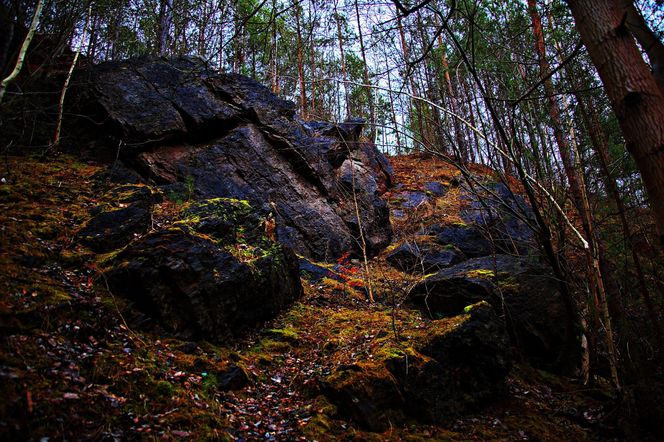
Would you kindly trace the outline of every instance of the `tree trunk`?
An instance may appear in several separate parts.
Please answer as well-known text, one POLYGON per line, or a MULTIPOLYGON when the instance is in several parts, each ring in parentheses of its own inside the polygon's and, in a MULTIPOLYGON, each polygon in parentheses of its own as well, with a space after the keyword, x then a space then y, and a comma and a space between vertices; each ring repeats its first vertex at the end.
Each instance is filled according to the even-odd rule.
POLYGON ((299 4, 293 2, 293 6, 295 15, 296 23, 297 49, 297 64, 300 95, 300 110, 303 118, 307 119, 307 109, 306 94, 304 73, 303 48, 301 26, 301 21, 300 19, 301 13, 299 4))
MULTIPOLYGON (((617 366, 617 355, 615 350, 612 330, 603 276, 601 270, 599 253, 600 249, 594 229, 594 222, 586 192, 583 176, 577 169, 578 150, 576 148, 576 137, 573 128, 570 124, 570 144, 564 134, 564 125, 561 117, 562 113, 557 101, 552 81, 550 77, 543 82, 546 95, 548 99, 550 116, 553 124, 554 135, 563 162, 563 166, 569 183, 573 201, 581 218, 588 245, 585 251, 588 264, 588 275, 591 279, 591 288, 595 302, 595 323, 597 332, 599 332, 599 311, 603 318, 612 379, 616 387, 620 389, 617 366)), ((536 0, 527 0, 533 28, 541 76, 545 76, 550 72, 544 39, 541 18, 537 9, 536 0)))
POLYGON ((278 94, 280 90, 279 91, 278 74, 278 54, 277 31, 277 9, 276 0, 272 0, 272 14, 271 21, 272 19, 271 34, 271 76, 271 89, 273 93, 278 94))
POLYGON ((0 104, 2 101, 5 93, 8 86, 19 74, 23 65, 27 51, 34 36, 37 27, 39 23, 43 6, 42 0, 39 0, 36 6, 34 15, 30 27, 19 52, 15 66, 13 70, 0 84, 0 104))
POLYGON ((73 59, 61 92, 58 109, 58 115, 56 121, 56 127, 52 143, 52 147, 58 147, 60 140, 65 98, 75 68, 83 46, 89 28, 92 10, 92 6, 89 6, 86 20, 77 50, 73 59))
POLYGON ((336 22, 337 28, 337 32, 338 42, 340 53, 340 60, 342 73, 342 77, 344 84, 345 99, 346 111, 346 117, 349 117, 351 113, 350 104, 350 100, 348 80, 345 62, 344 42, 343 37, 341 25, 341 16, 337 13, 336 3, 334 9, 334 17, 336 22))
MULTIPOLYGON (((388 94, 389 98, 390 108, 397 148, 396 155, 401 155, 402 151, 402 147, 399 127, 394 102, 394 98, 392 92, 392 84, 390 71, 388 68, 387 73, 388 88, 389 92, 388 94)), ((385 65, 388 65, 387 55, 385 52, 385 65)))
POLYGON ((172 10, 173 0, 162 0, 160 4, 159 25, 158 53, 160 56, 166 55, 168 47, 168 37, 171 24, 172 10))
POLYGON ((664 45, 657 35, 649 28, 639 10, 637 9, 632 0, 623 0, 623 7, 625 8, 626 18, 625 23, 630 31, 634 36, 648 56, 653 72, 655 78, 662 93, 664 94, 664 45))
POLYGON ((625 15, 620 5, 620 0, 568 0, 569 4, 579 32, 602 81, 625 138, 628 150, 634 158, 639 169, 649 198, 652 211, 656 222, 660 245, 664 245, 664 97, 625 24, 625 15))
MULTIPOLYGON (((408 78, 403 80, 409 80, 410 90, 411 97, 419 97, 418 89, 412 73, 409 68, 409 51, 403 26, 401 16, 397 14, 397 25, 399 33, 403 56, 406 67, 406 74, 408 78)), ((420 101, 414 98, 411 98, 409 111, 410 116, 411 130, 414 132, 413 121, 416 117, 419 134, 419 138, 421 142, 424 131, 420 101)), ((413 147, 414 150, 419 150, 419 146, 416 142, 413 147)), ((417 140, 418 138, 415 133, 413 139, 417 140)))
POLYGON ((363 79, 366 86, 365 89, 369 110, 369 137, 372 142, 375 142, 376 132, 375 111, 372 92, 370 87, 368 66, 367 62, 362 29, 361 24, 358 4, 358 0, 355 0, 355 8, 358 30, 360 46, 360 50, 363 63, 363 79))
POLYGON ((309 54, 310 76, 310 115, 317 116, 316 101, 317 97, 316 96, 317 92, 316 83, 316 65, 315 61, 316 51, 316 42, 314 34, 314 31, 316 27, 317 18, 314 11, 314 17, 310 15, 309 20, 311 26, 309 32, 309 54))

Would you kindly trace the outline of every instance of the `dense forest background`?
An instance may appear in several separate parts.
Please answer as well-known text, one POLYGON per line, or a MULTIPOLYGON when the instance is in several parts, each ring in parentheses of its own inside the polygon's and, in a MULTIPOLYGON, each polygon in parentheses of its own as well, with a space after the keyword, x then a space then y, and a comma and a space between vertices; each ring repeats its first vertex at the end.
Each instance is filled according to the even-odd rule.
MULTIPOLYGON (((581 137, 578 103, 591 107, 607 138, 612 153, 620 156, 621 142, 607 102, 600 81, 581 43, 569 8, 565 1, 489 1, 431 2, 404 16, 392 2, 307 1, 161 1, 44 2, 33 50, 56 57, 67 51, 80 51, 84 62, 93 63, 149 55, 175 56, 188 55, 204 58, 212 69, 248 75, 298 104, 302 117, 341 121, 349 116, 365 118, 371 125, 371 135, 388 153, 430 148, 487 164, 499 160, 490 145, 498 140, 482 94, 491 99, 502 120, 523 130, 521 135, 534 151, 547 151, 543 147, 555 143, 552 131, 533 123, 550 117, 544 88, 529 90, 541 79, 543 66, 565 64, 551 76, 553 90, 566 124, 576 126, 581 137), (534 25, 535 20, 544 43, 545 58, 541 62, 534 25), (452 112, 465 120, 469 125, 452 116, 452 112)), ((32 20, 36 3, 5 0, 1 19, 6 30, 0 60, 5 77, 14 66, 10 61, 32 20)), ((664 11, 651 0, 635 2, 652 34, 659 37, 664 30, 664 11)))
MULTIPOLYGON (((62 107, 69 67, 149 55, 168 57, 186 55, 203 58, 211 70, 247 75, 270 87, 272 91, 295 102, 302 120, 342 121, 353 116, 367 120, 365 135, 390 156, 424 151, 455 164, 472 184, 474 177, 465 166, 472 162, 492 168, 500 179, 521 188, 535 212, 534 227, 544 254, 565 288, 570 307, 583 319, 590 355, 584 364, 584 377, 600 371, 642 416, 658 419, 656 403, 661 400, 661 312, 664 289, 661 249, 651 209, 660 205, 648 184, 651 179, 626 148, 625 128, 601 71, 581 37, 569 2, 558 0, 437 0, 418 3, 352 1, 283 0, 187 1, 175 0, 21 1, 3 0, 0 10, 1 45, 0 66, 3 79, 14 69, 16 55, 39 9, 39 21, 22 74, 8 90, 3 106, 16 105, 26 92, 54 97, 38 108, 24 107, 22 112, 5 117, 3 126, 17 133, 6 146, 36 145, 49 151, 52 144, 51 132, 41 140, 28 120, 55 122, 62 107), (58 78, 58 87, 48 91, 35 86, 47 78, 58 78)), ((662 83, 664 12, 660 1, 623 2, 625 32, 638 44, 641 59, 662 83)), ((75 143, 68 133, 64 133, 62 145, 75 143)), ((652 125, 661 138, 662 122, 652 125)), ((617 58, 606 63, 625 64, 625 59, 617 58)), ((603 9, 603 1, 587 1, 603 9)))

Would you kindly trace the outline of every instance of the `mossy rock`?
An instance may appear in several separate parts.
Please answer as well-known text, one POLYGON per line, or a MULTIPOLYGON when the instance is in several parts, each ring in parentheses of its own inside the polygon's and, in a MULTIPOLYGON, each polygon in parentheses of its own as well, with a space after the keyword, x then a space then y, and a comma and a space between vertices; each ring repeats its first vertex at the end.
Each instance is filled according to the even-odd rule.
POLYGON ((466 306, 481 301, 489 302, 505 317, 513 344, 517 347, 539 367, 559 372, 571 370, 579 361, 581 349, 577 339, 579 327, 574 318, 569 316, 564 299, 556 279, 546 268, 525 258, 506 255, 497 255, 472 259, 427 277, 412 290, 411 299, 436 318, 461 314, 466 306))
POLYGON ((105 259, 104 265, 107 270, 108 280, 114 291, 135 301, 137 306, 165 328, 186 338, 206 338, 217 340, 272 317, 302 294, 296 255, 288 249, 262 235, 263 228, 260 217, 256 215, 246 201, 227 199, 214 199, 189 204, 182 212, 182 219, 164 230, 151 232, 105 259))
POLYGON ((350 418, 364 428, 373 431, 384 431, 392 425, 400 425, 411 419, 427 423, 444 423, 464 412, 474 410, 488 403, 503 391, 505 378, 511 366, 509 343, 504 324, 488 303, 482 302, 470 307, 467 314, 430 322, 427 328, 413 334, 409 343, 397 342, 388 337, 382 338, 369 361, 341 366, 321 381, 322 391, 337 408, 341 417, 350 418))

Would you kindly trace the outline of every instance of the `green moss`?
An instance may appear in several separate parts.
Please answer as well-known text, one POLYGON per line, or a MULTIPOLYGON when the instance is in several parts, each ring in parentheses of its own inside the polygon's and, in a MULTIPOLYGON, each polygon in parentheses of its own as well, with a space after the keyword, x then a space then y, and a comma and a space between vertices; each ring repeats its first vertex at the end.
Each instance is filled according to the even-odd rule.
POLYGON ((409 357, 414 356, 417 352, 412 347, 404 346, 400 346, 395 343, 388 343, 387 345, 381 346, 379 350, 373 354, 380 360, 400 359, 404 357, 409 357))
MULTIPOLYGON (((250 214, 252 209, 248 201, 230 198, 216 198, 205 200, 186 203, 182 208, 181 217, 175 224, 179 224, 193 227, 208 219, 216 219, 233 224, 237 223, 241 218, 250 214)), ((235 228, 239 230, 242 226, 239 223, 235 228)))
POLYGON ((300 342, 300 336, 296 330, 290 327, 286 328, 280 329, 268 329, 266 332, 267 334, 276 338, 277 339, 281 340, 295 344, 300 342))
POLYGON ((483 279, 492 278, 496 276, 495 272, 493 270, 485 269, 479 269, 475 270, 467 271, 466 276, 468 278, 472 278, 483 279))
POLYGON ((218 381, 216 376, 207 374, 203 377, 202 384, 203 389, 208 395, 212 395, 217 392, 218 388, 218 381))
MULTIPOLYGON (((490 309, 490 304, 486 301, 481 301, 474 304, 466 306, 464 309, 464 313, 467 315, 464 315, 456 317, 457 318, 463 318, 464 320, 469 318, 469 314, 473 312, 475 310, 479 308, 484 308, 489 307, 490 309)), ((454 319, 455 318, 450 318, 450 319, 454 319)))
POLYGON ((390 253, 398 248, 400 245, 400 244, 396 242, 391 244, 386 248, 385 249, 385 253, 390 253))
POLYGON ((169 398, 173 396, 175 391, 174 386, 170 382, 166 381, 158 381, 155 387, 155 391, 160 397, 165 398, 169 398))
POLYGON ((253 347, 252 347, 247 355, 247 358, 256 362, 261 365, 269 365, 281 359, 281 356, 291 350, 291 345, 286 342, 266 338, 263 339, 253 347))
POLYGON ((509 277, 499 279, 497 283, 498 287, 502 290, 508 292, 514 293, 518 291, 520 287, 520 284, 515 276, 507 276, 509 277))

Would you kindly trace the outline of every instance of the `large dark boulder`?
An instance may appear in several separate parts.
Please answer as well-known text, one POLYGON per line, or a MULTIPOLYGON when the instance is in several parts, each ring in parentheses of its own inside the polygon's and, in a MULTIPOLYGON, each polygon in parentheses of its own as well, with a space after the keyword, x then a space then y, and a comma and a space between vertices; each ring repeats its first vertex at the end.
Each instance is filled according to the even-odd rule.
POLYGON ((532 361, 539 366, 550 369, 563 370, 575 365, 580 354, 580 346, 577 321, 571 316, 558 282, 547 268, 522 258, 506 255, 497 255, 472 259, 443 270, 427 278, 416 286, 411 293, 412 299, 429 313, 437 317, 458 315, 468 305, 484 300, 490 303, 505 317, 509 332, 516 346, 532 361))
POLYGON ((444 423, 464 412, 471 411, 488 404, 504 390, 506 377, 511 366, 509 343, 503 322, 495 313, 489 304, 483 302, 468 308, 465 313, 454 318, 432 321, 421 336, 413 336, 407 345, 397 345, 388 339, 375 352, 372 361, 340 366, 321 382, 322 391, 337 408, 342 416, 353 420, 361 426, 372 431, 383 431, 393 425, 403 424, 408 418, 427 423, 444 423))
POLYGON ((170 228, 152 232, 132 242, 106 263, 106 277, 113 291, 135 302, 135 306, 165 328, 183 337, 213 339, 218 340, 245 328, 271 318, 302 294, 297 259, 293 252, 263 235, 264 229, 260 219, 245 201, 218 199, 191 204, 183 210, 183 219, 173 224, 170 228))
MULTIPOLYGON (((370 256, 389 244, 391 237, 388 207, 380 197, 392 183, 392 171, 385 157, 371 144, 361 140, 363 120, 352 120, 339 124, 303 122, 296 117, 294 103, 279 98, 251 79, 236 74, 219 74, 207 69, 200 60, 189 58, 171 60, 144 58, 120 63, 106 63, 78 73, 74 94, 77 111, 103 123, 103 133, 112 141, 111 148, 116 149, 119 142, 122 160, 146 178, 170 190, 186 187, 188 196, 195 199, 224 198, 247 199, 262 216, 271 212, 276 221, 278 240, 302 255, 319 260, 335 259, 349 249, 359 255, 359 235, 363 234, 370 256)), ((97 143, 101 138, 98 126, 90 133, 97 143)))
POLYGON ((450 417, 478 408, 487 404, 504 390, 505 386, 504 380, 511 367, 511 356, 508 338, 503 320, 498 317, 492 307, 487 302, 481 302, 466 308, 463 315, 452 320, 452 324, 444 321, 435 321, 432 327, 433 333, 428 333, 425 338, 415 346, 416 351, 425 357, 413 364, 405 357, 392 358, 388 363, 388 368, 402 386, 412 413, 426 421, 437 423, 448 421, 450 417))

